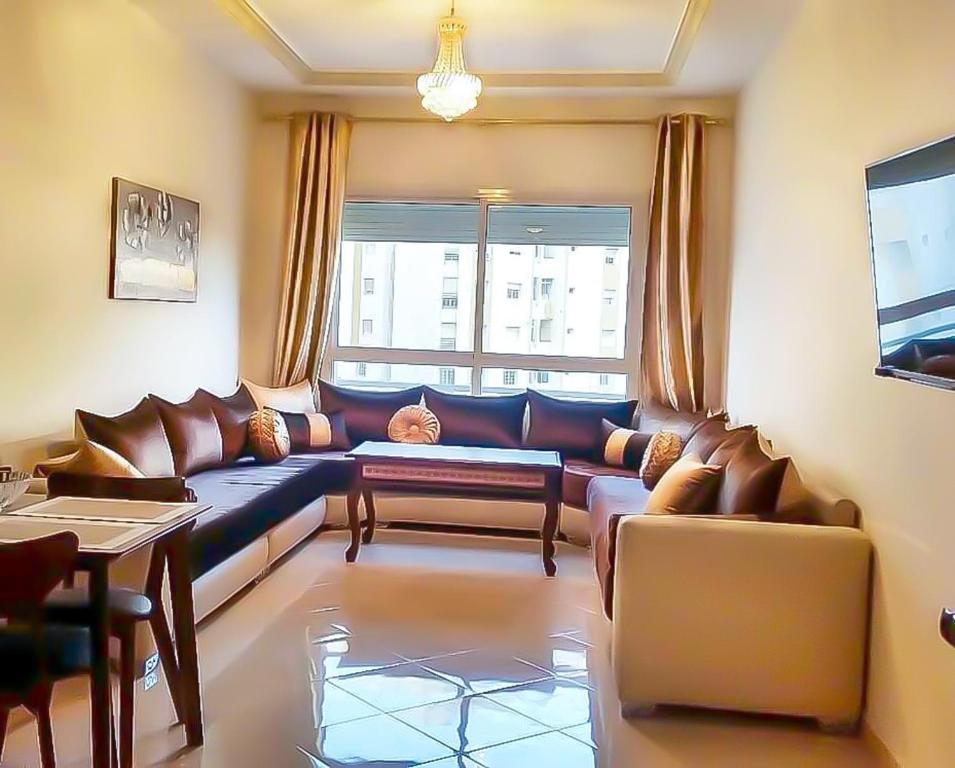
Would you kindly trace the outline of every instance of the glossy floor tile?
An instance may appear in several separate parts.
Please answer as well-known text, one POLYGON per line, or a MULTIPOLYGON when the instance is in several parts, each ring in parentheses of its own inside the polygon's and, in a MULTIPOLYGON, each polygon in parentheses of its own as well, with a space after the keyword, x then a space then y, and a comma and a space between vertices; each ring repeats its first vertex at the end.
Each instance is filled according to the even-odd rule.
MULTIPOLYGON (((145 767, 218 768, 382 768, 598 768, 736 768, 744 766, 783 768, 874 768, 880 765, 859 740, 827 736, 802 723, 695 712, 663 712, 650 719, 626 721, 620 717, 609 666, 609 625, 603 620, 588 552, 564 544, 558 548, 559 576, 546 580, 541 571, 538 542, 395 531, 381 530, 353 566, 342 561, 347 538, 343 533, 323 533, 200 628, 199 640, 205 715, 205 746, 186 752, 182 730, 176 726, 164 683, 137 693, 136 765, 145 767)), ((55 696, 54 723, 60 768, 88 766, 88 700, 85 680, 59 685, 55 696)), ((35 730, 29 719, 19 716, 10 728, 3 765, 30 768, 38 765, 35 730)))

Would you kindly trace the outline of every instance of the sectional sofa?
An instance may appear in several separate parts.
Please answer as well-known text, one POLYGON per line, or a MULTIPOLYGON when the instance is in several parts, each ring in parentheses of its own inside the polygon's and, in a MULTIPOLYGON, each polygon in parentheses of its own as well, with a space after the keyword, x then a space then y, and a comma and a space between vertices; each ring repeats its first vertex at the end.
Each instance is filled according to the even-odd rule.
MULTIPOLYGON (((349 390, 320 380, 315 393, 309 383, 276 389, 245 382, 225 398, 200 390, 188 401, 177 405, 150 395, 129 412, 113 418, 77 411, 77 435, 86 449, 78 468, 76 456, 43 463, 37 468, 54 482, 57 474, 109 483, 113 474, 124 474, 123 487, 175 480, 211 508, 199 519, 191 544, 197 618, 201 620, 259 577, 300 542, 324 526, 344 524, 344 499, 355 481, 347 449, 366 440, 388 440, 388 422, 399 409, 422 403, 441 423, 439 442, 455 445, 558 450, 564 459, 561 534, 572 542, 591 546, 608 619, 613 618, 612 658, 619 696, 626 714, 645 712, 660 704, 679 704, 814 717, 833 729, 852 727, 861 710, 867 620, 870 549, 854 504, 807 490, 789 459, 776 459, 754 427, 729 428, 724 417, 681 413, 632 401, 583 403, 555 399, 536 392, 486 398, 452 395, 424 387, 384 393, 349 390), (704 509, 678 509, 666 516, 643 514, 651 496, 639 460, 655 435, 675 436, 679 455, 703 462, 721 477, 719 495, 704 509), (283 413, 293 453, 280 463, 263 464, 247 454, 247 423, 263 407, 283 413), (107 451, 90 459, 89 445, 107 451)), ((380 521, 538 530, 542 512, 535 504, 379 498, 376 504, 380 521)))

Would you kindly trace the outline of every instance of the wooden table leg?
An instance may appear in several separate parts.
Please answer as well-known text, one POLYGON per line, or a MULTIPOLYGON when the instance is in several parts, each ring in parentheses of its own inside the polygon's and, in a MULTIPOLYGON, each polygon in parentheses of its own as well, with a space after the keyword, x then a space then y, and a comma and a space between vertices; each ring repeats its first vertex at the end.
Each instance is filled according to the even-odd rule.
POLYGON ((559 486, 555 487, 554 481, 548 481, 544 520, 542 528, 542 552, 545 574, 549 577, 555 576, 557 572, 557 565, 554 558, 556 550, 554 541, 557 531, 559 519, 560 497, 559 486))
POLYGON ((149 623, 153 634, 167 686, 174 706, 178 723, 184 723, 185 719, 179 690, 180 674, 168 618, 163 602, 162 587, 166 572, 168 560, 166 546, 160 543, 154 546, 146 583, 146 595, 152 602, 152 612, 149 618, 149 623))
POLYGON ((108 604, 109 574, 108 562, 104 560, 95 562, 90 569, 91 642, 92 648, 91 681, 91 733, 92 765, 96 768, 107 768, 111 765, 112 715, 109 647, 110 626, 108 604))
POLYGON ((376 512, 373 493, 370 489, 363 489, 362 492, 366 514, 366 526, 362 539, 362 543, 369 544, 372 542, 376 526, 376 512))
POLYGON ((353 490, 348 493, 346 499, 346 507, 349 527, 351 534, 351 541, 345 555, 346 562, 351 563, 355 562, 359 553, 361 541, 361 527, 359 515, 359 500, 361 494, 359 490, 353 490))
POLYGON ((204 740, 202 715, 201 686, 199 671, 192 585, 188 553, 190 527, 176 532, 169 543, 167 551, 175 642, 180 674, 178 689, 185 729, 187 745, 193 747, 202 745, 204 740))

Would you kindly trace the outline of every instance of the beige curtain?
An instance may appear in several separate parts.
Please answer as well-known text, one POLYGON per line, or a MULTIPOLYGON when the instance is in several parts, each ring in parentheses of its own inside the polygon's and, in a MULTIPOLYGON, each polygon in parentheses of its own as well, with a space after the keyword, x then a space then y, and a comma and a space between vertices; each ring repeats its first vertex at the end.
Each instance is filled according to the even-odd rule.
POLYGON ((646 264, 641 371, 642 384, 641 397, 681 410, 702 411, 704 392, 704 362, 702 320, 703 196, 703 176, 705 119, 697 114, 661 117, 659 126, 655 171, 651 200, 648 245, 646 264))
POLYGON ((315 113, 294 116, 291 126, 290 180, 287 249, 282 300, 273 376, 273 385, 287 386, 308 378, 316 378, 320 370, 327 345, 333 297, 337 279, 346 176, 351 130, 351 123, 343 115, 315 113))

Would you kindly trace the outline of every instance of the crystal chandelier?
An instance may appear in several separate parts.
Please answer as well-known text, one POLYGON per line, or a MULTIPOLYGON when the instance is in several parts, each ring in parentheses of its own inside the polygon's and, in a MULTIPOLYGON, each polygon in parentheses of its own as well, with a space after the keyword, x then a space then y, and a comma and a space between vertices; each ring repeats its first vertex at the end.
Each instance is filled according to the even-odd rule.
POLYGON ((455 6, 452 0, 450 15, 442 19, 438 25, 440 45, 436 61, 432 71, 421 75, 417 81, 417 89, 422 97, 422 107, 449 122, 473 110, 477 105, 477 100, 482 90, 482 80, 466 70, 463 51, 463 41, 466 25, 455 16, 455 6))

